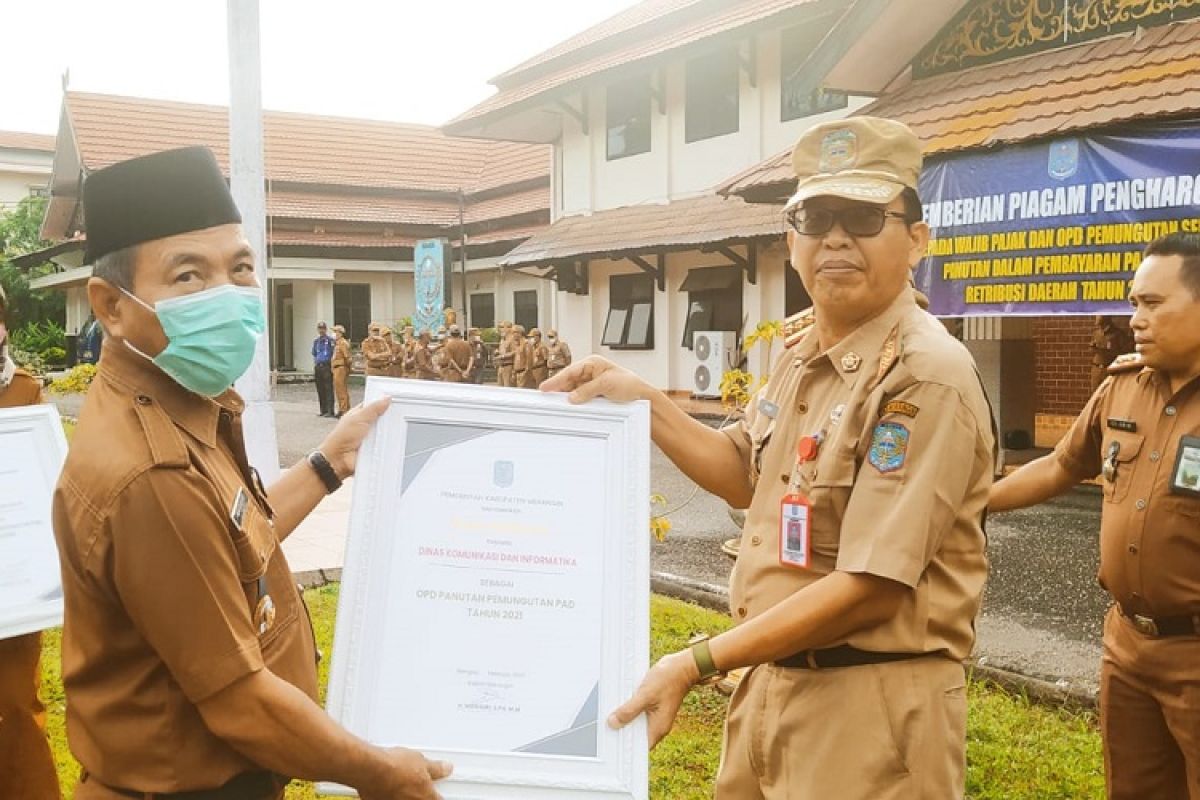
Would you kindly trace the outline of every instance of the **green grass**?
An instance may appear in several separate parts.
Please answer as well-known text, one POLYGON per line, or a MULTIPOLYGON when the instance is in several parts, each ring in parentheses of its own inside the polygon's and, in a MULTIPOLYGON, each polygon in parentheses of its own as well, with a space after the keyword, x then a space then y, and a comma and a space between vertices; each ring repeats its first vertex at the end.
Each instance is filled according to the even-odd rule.
MULTIPOLYGON (((983 681, 972 681, 969 691, 967 796, 973 800, 1082 800, 1104 797, 1101 748, 1095 717, 1090 714, 1040 706, 983 681)), ((710 797, 718 764, 726 699, 711 688, 694 691, 686 699, 674 730, 650 755, 650 797, 656 800, 700 800, 710 797)), ((655 596, 652 600, 651 646, 653 658, 684 647, 691 634, 697 631, 719 632, 731 626, 730 618, 676 600, 655 596)), ((63 725, 64 700, 60 670, 59 631, 48 631, 44 641, 44 695, 49 712, 48 729, 66 799, 71 799, 79 768, 68 752, 63 725)), ((334 584, 305 592, 323 656, 320 669, 322 699, 327 679, 338 587, 334 584)), ((311 784, 294 783, 287 791, 287 800, 311 800, 316 797, 311 784)))

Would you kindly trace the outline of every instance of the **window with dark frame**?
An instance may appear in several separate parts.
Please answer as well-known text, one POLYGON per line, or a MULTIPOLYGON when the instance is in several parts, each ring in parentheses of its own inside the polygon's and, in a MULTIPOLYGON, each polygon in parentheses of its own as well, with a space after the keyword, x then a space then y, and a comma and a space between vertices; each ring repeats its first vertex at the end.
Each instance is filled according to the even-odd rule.
POLYGON ((812 307, 812 301, 799 276, 790 261, 785 261, 784 269, 785 279, 785 305, 784 316, 789 317, 812 307))
POLYGON ((488 328, 495 327, 495 295, 491 293, 474 293, 469 296, 470 310, 470 326, 481 328, 488 328))
POLYGON ((743 326, 742 272, 740 268, 731 266, 690 269, 679 291, 688 293, 688 311, 682 344, 686 349, 692 349, 695 331, 725 331, 740 332, 743 326))
POLYGON ((648 274, 610 275, 609 282, 609 309, 601 341, 602 345, 613 349, 646 350, 654 349, 654 277, 648 274))
POLYGON ((737 48, 720 51, 690 59, 686 66, 685 142, 690 143, 738 132, 740 122, 740 66, 737 48))
POLYGON ((350 341, 359 342, 367 338, 370 323, 371 309, 371 288, 369 284, 334 284, 334 320, 346 328, 346 336, 350 341))
POLYGON ((538 326, 538 294, 536 290, 513 291, 514 323, 523 326, 527 332, 538 326))
POLYGON ((648 152, 651 148, 652 91, 649 74, 632 78, 609 85, 606 91, 607 160, 611 161, 648 152))
POLYGON ((819 88, 809 91, 804 91, 802 78, 805 62, 827 32, 827 28, 817 25, 800 25, 784 30, 781 37, 781 121, 789 121, 812 115, 845 108, 848 103, 847 95, 840 92, 831 92, 819 88))

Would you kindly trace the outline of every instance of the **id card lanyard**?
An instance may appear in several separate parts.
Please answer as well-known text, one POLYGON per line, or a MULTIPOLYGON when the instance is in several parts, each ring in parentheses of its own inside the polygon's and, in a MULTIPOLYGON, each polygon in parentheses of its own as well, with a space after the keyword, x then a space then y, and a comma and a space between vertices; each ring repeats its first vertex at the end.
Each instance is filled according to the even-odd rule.
POLYGON ((797 445, 796 459, 787 491, 781 500, 779 523, 779 560, 782 565, 806 570, 811 565, 811 504, 807 497, 799 491, 800 473, 803 465, 816 459, 826 432, 822 431, 812 435, 801 437, 797 445))

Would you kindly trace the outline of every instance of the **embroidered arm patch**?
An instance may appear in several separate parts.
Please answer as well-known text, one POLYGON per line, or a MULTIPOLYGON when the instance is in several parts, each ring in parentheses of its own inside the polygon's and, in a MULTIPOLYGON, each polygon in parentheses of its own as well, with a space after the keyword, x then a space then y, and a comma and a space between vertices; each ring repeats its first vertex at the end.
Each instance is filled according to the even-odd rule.
POLYGON ((906 459, 910 435, 908 428, 898 422, 881 422, 874 430, 868 456, 868 462, 881 473, 894 472, 902 467, 906 459))

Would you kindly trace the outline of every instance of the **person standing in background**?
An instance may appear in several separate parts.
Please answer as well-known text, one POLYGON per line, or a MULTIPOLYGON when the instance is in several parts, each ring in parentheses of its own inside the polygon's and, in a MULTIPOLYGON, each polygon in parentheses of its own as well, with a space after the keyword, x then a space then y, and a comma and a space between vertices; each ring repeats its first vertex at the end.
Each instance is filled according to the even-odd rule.
POLYGON ((382 334, 383 326, 374 321, 369 327, 367 339, 363 341, 361 348, 366 364, 366 375, 371 376, 388 376, 392 357, 391 347, 382 334))
POLYGON ((333 390, 331 361, 333 356, 335 341, 327 334, 327 326, 323 320, 317 323, 317 336, 314 340, 311 350, 314 363, 314 377, 319 403, 319 416, 326 417, 333 417, 333 390))
POLYGON ((572 354, 567 344, 559 338, 556 329, 549 329, 547 333, 547 357, 548 375, 552 378, 572 363, 572 354))
POLYGON ((541 331, 537 328, 533 328, 530 333, 530 345, 532 357, 530 367, 530 388, 535 388, 549 378, 548 365, 548 349, 542 339, 541 331))
POLYGON ((511 387, 515 385, 513 381, 513 367, 515 356, 512 335, 512 323, 503 320, 498 329, 500 337, 496 357, 498 385, 502 387, 511 387))
POLYGON ((345 327, 336 323, 333 328, 335 339, 334 355, 331 361, 334 389, 337 406, 336 416, 339 418, 349 411, 350 405, 350 400, 348 388, 348 380, 352 359, 350 343, 345 336, 345 327))
MULTIPOLYGON (((32 800, 57 800, 61 797, 53 759, 44 729, 45 709, 39 697, 40 679, 41 632, 35 632, 0 640, 0 791, 4 796, 32 800)), ((41 404, 44 400, 38 381, 16 365, 9 354, 7 329, 5 323, 7 299, 0 286, 0 409, 41 404)), ((11 458, 13 454, 0 454, 0 458, 11 458)))
POLYGON ((482 340, 479 328, 469 328, 469 343, 472 349, 473 366, 467 381, 476 384, 481 384, 483 372, 487 365, 487 348, 482 340))

